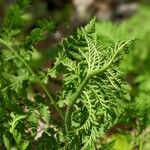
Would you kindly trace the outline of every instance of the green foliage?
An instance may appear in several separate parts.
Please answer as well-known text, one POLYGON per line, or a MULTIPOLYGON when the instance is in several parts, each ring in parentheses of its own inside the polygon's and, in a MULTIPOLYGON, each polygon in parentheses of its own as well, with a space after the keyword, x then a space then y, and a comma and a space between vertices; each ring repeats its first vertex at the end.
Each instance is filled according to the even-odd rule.
POLYGON ((67 147, 69 149, 73 147, 72 143, 77 140, 82 141, 82 149, 88 149, 98 136, 99 138, 105 131, 113 126, 118 120, 120 116, 123 111, 123 106, 120 101, 125 91, 124 92, 123 82, 121 76, 122 76, 118 65, 124 54, 128 51, 130 46, 131 46, 132 40, 125 42, 119 42, 109 47, 105 48, 98 42, 97 37, 95 30, 95 21, 94 19, 84 28, 78 29, 75 35, 63 40, 60 46, 62 50, 59 54, 55 64, 56 71, 61 68, 64 76, 63 89, 62 93, 58 94, 58 103, 62 107, 68 105, 66 112, 65 119, 65 125, 68 136, 71 134, 67 147), (81 119, 84 118, 84 121, 81 119))
POLYGON ((26 140, 22 140, 21 137, 21 132, 20 134, 16 128, 20 120, 24 119, 25 118, 27 117, 24 115, 16 115, 16 116, 12 113, 9 115, 14 119, 9 123, 10 125, 10 129, 9 130, 10 132, 13 136, 17 145, 20 150, 25 150, 27 147, 29 143, 30 142, 26 140))
POLYGON ((137 122, 134 125, 134 129, 138 130, 137 131, 137 134, 140 134, 145 131, 144 130, 148 128, 149 130, 150 120, 149 115, 150 105, 150 101, 149 96, 150 90, 149 85, 150 87, 150 79, 149 81, 150 73, 150 57, 149 59, 150 53, 150 26, 149 28, 150 21, 149 10, 150 8, 147 6, 142 6, 136 15, 128 20, 123 22, 122 23, 118 25, 118 24, 115 25, 109 22, 110 23, 98 23, 97 26, 97 31, 99 31, 98 36, 99 34, 99 38, 103 44, 107 46, 108 44, 110 45, 115 42, 119 40, 128 40, 131 38, 136 38, 135 44, 134 46, 134 50, 126 57, 121 65, 121 68, 126 72, 127 76, 130 86, 130 92, 129 90, 130 97, 130 101, 127 101, 127 104, 126 113, 124 117, 127 120, 124 119, 123 123, 127 123, 128 125, 132 124, 133 119, 137 118, 137 122))
POLYGON ((3 136, 3 141, 6 148, 7 149, 9 150, 10 148, 10 142, 8 138, 7 138, 5 134, 3 136))
MULTIPOLYGON (((139 33, 141 26, 136 28, 132 27, 133 24, 139 22, 139 15, 125 23, 118 25, 114 25, 110 23, 97 24, 95 18, 90 21, 85 27, 80 27, 73 35, 63 39, 57 46, 57 55, 55 58, 54 66, 46 71, 39 69, 32 68, 32 64, 35 54, 39 54, 36 46, 40 41, 45 39, 48 32, 52 32, 56 26, 52 20, 43 20, 38 22, 37 28, 33 29, 28 37, 21 37, 24 27, 25 21, 22 16, 25 14, 25 6, 28 6, 29 0, 18 1, 17 4, 8 8, 0 35, 0 98, 0 127, 1 143, 6 149, 10 149, 14 148, 19 150, 32 149, 33 147, 38 150, 49 149, 56 150, 60 149, 69 150, 94 150, 98 149, 97 144, 97 140, 105 139, 105 135, 115 126, 121 123, 129 125, 132 124, 132 119, 136 117, 135 129, 137 133, 133 133, 135 137, 139 134, 139 139, 133 140, 134 142, 139 141, 139 147, 142 147, 141 137, 145 132, 150 123, 149 112, 150 108, 149 93, 150 88, 149 73, 149 60, 147 56, 149 52, 148 38, 146 42, 143 42, 150 30, 145 22, 143 33, 139 33), (56 78, 60 75, 64 76, 63 77, 61 89, 57 91, 55 96, 48 87, 49 80, 56 78), (133 83, 130 93, 126 90, 125 73, 130 73, 130 71, 135 74, 133 83), (143 47, 147 50, 140 55, 138 49, 143 47), (143 63, 135 66, 137 60, 143 63), (139 69, 144 66, 141 76, 139 69), (134 53, 128 54, 128 53, 134 49, 134 53), (127 94, 131 100, 127 100, 127 94), (128 116, 130 111, 134 112, 128 116), (129 30, 133 31, 128 35, 129 30), (39 91, 34 89, 38 87, 39 91), (138 40, 134 41, 135 37, 138 40)), ((131 147, 123 136, 119 137, 114 135, 114 140, 104 142, 100 141, 99 149, 106 150, 119 149, 120 145, 124 144, 129 150, 131 147)))
POLYGON ((109 142, 105 144, 102 145, 100 149, 103 150, 112 150, 113 147, 115 143, 115 141, 110 141, 112 142, 109 142))
POLYGON ((44 19, 46 20, 39 21, 38 24, 39 28, 33 29, 30 36, 27 37, 25 43, 26 46, 31 47, 35 45, 36 44, 38 44, 36 43, 42 40, 45 39, 45 34, 44 36, 45 31, 49 31, 49 32, 53 31, 54 27, 54 23, 52 21, 48 20, 44 19))
POLYGON ((24 7, 28 5, 29 4, 29 0, 21 0, 23 1, 18 1, 18 3, 14 5, 9 7, 7 10, 4 20, 3 25, 1 36, 2 37, 5 39, 10 40, 11 37, 15 36, 23 29, 25 21, 24 23, 24 21, 23 17, 24 11, 24 7))

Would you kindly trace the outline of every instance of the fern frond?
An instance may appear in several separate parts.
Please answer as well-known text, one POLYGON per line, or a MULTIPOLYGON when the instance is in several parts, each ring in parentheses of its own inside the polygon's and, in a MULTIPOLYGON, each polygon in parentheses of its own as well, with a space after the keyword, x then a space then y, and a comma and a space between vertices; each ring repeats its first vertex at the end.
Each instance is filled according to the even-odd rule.
POLYGON ((55 65, 55 70, 61 69, 64 75, 63 91, 59 93, 58 99, 58 103, 62 106, 68 105, 66 112, 65 118, 65 122, 66 132, 71 134, 74 137, 72 141, 76 140, 76 136, 80 137, 81 142, 83 145, 83 149, 85 149, 94 142, 96 138, 101 136, 104 132, 118 122, 120 116, 123 110, 123 107, 121 101, 122 97, 125 91, 123 87, 124 83, 122 79, 122 74, 119 70, 119 64, 123 57, 125 53, 128 53, 132 46, 133 40, 130 40, 126 42, 119 42, 109 47, 104 48, 98 41, 97 36, 95 30, 95 20, 93 19, 86 27, 78 29, 75 35, 63 40, 60 46, 62 50, 58 55, 55 65), (81 136, 84 135, 84 137, 81 136))

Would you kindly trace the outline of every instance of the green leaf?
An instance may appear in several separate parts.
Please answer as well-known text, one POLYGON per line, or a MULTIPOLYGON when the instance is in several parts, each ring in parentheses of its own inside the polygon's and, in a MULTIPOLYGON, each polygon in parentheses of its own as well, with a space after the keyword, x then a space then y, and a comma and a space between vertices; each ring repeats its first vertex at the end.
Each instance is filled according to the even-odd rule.
POLYGON ((53 31, 54 27, 54 25, 53 21, 44 19, 44 20, 38 22, 38 26, 40 27, 33 29, 30 35, 30 36, 27 37, 25 42, 25 46, 28 47, 32 48, 33 45, 34 47, 37 43, 38 42, 46 38, 45 34, 46 32, 50 32, 53 31))
POLYGON ((29 144, 29 141, 24 141, 21 146, 21 150, 26 150, 29 144))
POLYGON ((22 12, 19 7, 18 5, 12 5, 14 6, 10 6, 7 11, 6 15, 4 19, 3 28, 2 36, 4 39, 8 39, 13 36, 19 33, 21 28, 22 28, 22 25, 23 21, 21 17, 22 13, 22 12))
POLYGON ((10 142, 8 138, 7 138, 5 134, 3 135, 3 139, 6 149, 9 150, 10 150, 10 142))

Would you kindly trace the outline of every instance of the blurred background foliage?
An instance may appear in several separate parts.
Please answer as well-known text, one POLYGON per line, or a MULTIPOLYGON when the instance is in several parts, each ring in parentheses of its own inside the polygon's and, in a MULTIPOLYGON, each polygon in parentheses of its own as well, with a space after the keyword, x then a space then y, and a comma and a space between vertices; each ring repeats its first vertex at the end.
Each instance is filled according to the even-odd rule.
MULTIPOLYGON (((39 51, 34 54, 34 62, 32 63, 33 67, 43 67, 44 70, 53 65, 53 58, 56 54, 58 50, 54 47, 62 38, 67 36, 74 32, 77 27, 86 24, 93 16, 97 16, 97 33, 101 42, 103 46, 114 43, 118 41, 131 39, 135 39, 135 44, 132 52, 128 55, 127 55, 122 64, 121 67, 126 74, 125 78, 128 83, 128 88, 129 94, 125 98, 125 105, 127 110, 126 114, 122 114, 128 119, 122 121, 111 130, 104 138, 108 141, 115 140, 114 150, 130 150, 134 149, 145 150, 150 150, 150 1, 148 0, 76 0, 32 0, 31 5, 27 8, 26 13, 23 17, 26 21, 25 28, 22 37, 26 36, 36 25, 38 20, 44 18, 49 18, 56 22, 56 28, 54 33, 49 35, 47 39, 42 41, 36 46, 39 51)), ((15 0, 0 0, 0 22, 2 21, 6 10, 15 0)), ((49 88, 56 90, 59 84, 54 81, 49 83, 49 88)), ((61 80, 61 77, 57 79, 57 80, 61 80)), ((0 23, 0 27, 2 24, 0 23)))

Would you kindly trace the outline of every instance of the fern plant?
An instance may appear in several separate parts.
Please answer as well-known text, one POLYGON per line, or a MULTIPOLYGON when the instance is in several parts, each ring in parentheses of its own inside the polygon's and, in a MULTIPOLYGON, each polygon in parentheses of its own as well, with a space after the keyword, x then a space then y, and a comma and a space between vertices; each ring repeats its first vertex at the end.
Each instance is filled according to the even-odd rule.
POLYGON ((125 93, 123 83, 121 79, 121 73, 118 69, 119 62, 122 59, 123 53, 128 51, 131 45, 132 41, 123 42, 119 42, 114 45, 110 47, 104 48, 98 42, 97 37, 95 31, 95 21, 93 20, 84 28, 78 29, 77 34, 67 39, 63 40, 60 46, 62 47, 62 53, 60 53, 56 61, 55 65, 56 71, 63 67, 64 80, 62 93, 58 98, 58 103, 61 106, 67 106, 65 117, 65 123, 66 133, 71 134, 71 138, 68 143, 69 149, 72 147, 72 143, 78 139, 78 145, 81 141, 81 145, 79 145, 79 150, 82 146, 82 149, 89 149, 92 144, 96 139, 98 137, 102 136, 105 131, 113 126, 118 120, 120 115, 123 111, 122 102, 120 101, 125 93), (84 118, 84 120, 81 119, 84 118))
MULTIPOLYGON (((36 44, 45 38, 46 33, 54 30, 54 23, 49 20, 40 21, 37 28, 32 30, 30 35, 25 38, 21 37, 25 27, 23 26, 25 21, 22 16, 25 12, 24 7, 28 4, 28 0, 23 0, 8 9, 0 35, 0 68, 1 72, 0 77, 0 95, 1 99, 0 104, 0 115, 1 121, 0 125, 1 143, 7 149, 14 147, 17 149, 30 149, 34 148, 39 149, 54 149, 92 150, 96 149, 96 140, 101 137, 112 127, 119 122, 124 111, 124 95, 126 94, 125 83, 120 67, 120 62, 123 58, 132 48, 133 44, 133 40, 123 41, 119 41, 108 46, 104 46, 99 40, 96 32, 95 23, 95 19, 91 20, 85 27, 78 28, 76 33, 74 35, 64 39, 57 46, 58 53, 55 59, 54 67, 48 69, 47 71, 39 70, 32 68, 33 56, 37 51, 36 44), (63 74, 63 78, 61 90, 58 91, 55 97, 47 86, 49 79, 56 78, 59 74, 63 74), (34 91, 34 84, 41 87, 43 93, 34 91)), ((101 148, 105 147, 105 149, 113 146, 112 143, 101 146, 101 148)))

